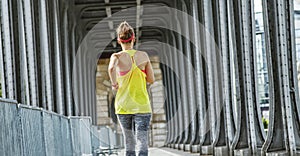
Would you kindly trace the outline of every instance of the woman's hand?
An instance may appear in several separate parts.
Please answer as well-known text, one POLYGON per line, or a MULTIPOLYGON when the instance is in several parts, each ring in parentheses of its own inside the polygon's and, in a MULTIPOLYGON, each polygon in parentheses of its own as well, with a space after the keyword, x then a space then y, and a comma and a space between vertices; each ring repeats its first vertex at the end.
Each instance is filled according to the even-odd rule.
POLYGON ((112 84, 112 89, 113 91, 117 91, 119 87, 118 83, 114 84, 112 84))

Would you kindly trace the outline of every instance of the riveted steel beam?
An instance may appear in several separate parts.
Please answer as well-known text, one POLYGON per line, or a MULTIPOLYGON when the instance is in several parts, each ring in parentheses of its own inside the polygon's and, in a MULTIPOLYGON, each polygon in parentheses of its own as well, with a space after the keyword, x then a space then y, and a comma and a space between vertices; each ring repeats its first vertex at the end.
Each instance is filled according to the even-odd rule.
MULTIPOLYGON (((170 48, 169 58, 170 56, 171 78, 170 80, 172 87, 173 102, 172 107, 172 116, 170 117, 175 118, 179 110, 178 108, 180 103, 178 99, 179 91, 179 85, 176 83, 179 81, 177 76, 176 74, 178 69, 176 69, 176 63, 174 58, 176 57, 175 53, 177 52, 176 46, 176 42, 174 34, 171 32, 170 39, 172 43, 173 47, 170 48)), ((176 143, 179 133, 179 129, 178 129, 180 125, 179 122, 180 122, 178 119, 176 120, 173 119, 172 122, 173 127, 171 127, 172 129, 172 140, 171 138, 172 144, 176 143)))
MULTIPOLYGON (((177 117, 177 119, 175 119, 173 124, 177 126, 177 128, 173 128, 173 135, 172 144, 173 148, 179 148, 179 144, 180 144, 183 137, 182 132, 182 131, 184 128, 184 119, 181 118, 183 113, 182 110, 183 110, 183 106, 182 96, 177 96, 176 103, 176 107, 173 108, 173 118, 177 117), (180 115, 175 115, 178 114, 180 115)), ((181 39, 179 35, 177 34, 176 36, 173 32, 174 38, 173 36, 174 47, 176 47, 176 49, 174 49, 174 53, 172 54, 174 63, 174 72, 178 74, 180 74, 180 72, 179 63, 175 63, 175 62, 179 62, 179 56, 177 50, 181 49, 181 39)), ((176 94, 179 95, 181 94, 181 87, 180 83, 181 75, 177 75, 176 80, 174 85, 176 90, 176 94)))
POLYGON ((241 100, 237 102, 237 130, 232 146, 233 153, 236 155, 242 154, 247 155, 256 155, 260 153, 263 142, 264 142, 265 136, 262 125, 261 118, 260 109, 257 96, 257 85, 256 64, 255 41, 255 33, 254 10, 254 6, 253 1, 249 0, 239 0, 233 1, 235 28, 235 33, 237 49, 236 55, 237 59, 239 84, 238 85, 240 92, 238 92, 238 96, 241 100))
MULTIPOLYGON (((175 148, 175 144, 178 144, 179 141, 181 136, 181 131, 183 128, 183 121, 180 117, 182 116, 175 114, 180 114, 182 109, 182 101, 181 96, 176 96, 176 100, 175 98, 176 103, 174 108, 173 111, 173 117, 176 118, 176 117, 178 118, 172 121, 175 123, 173 123, 176 127, 173 128, 173 137, 172 142, 173 148, 175 148)), ((178 43, 176 40, 176 36, 173 32, 172 35, 171 33, 172 37, 174 46, 172 57, 174 64, 173 63, 174 75, 174 80, 175 94, 178 95, 180 94, 180 77, 178 77, 177 73, 179 73, 179 64, 175 62, 178 62, 178 57, 177 53, 178 43)))
MULTIPOLYGON (((229 143, 230 147, 234 139, 234 136, 236 132, 236 118, 235 107, 236 109, 234 94, 235 94, 235 90, 236 76, 235 71, 236 72, 235 68, 236 66, 234 62, 237 62, 235 56, 236 50, 234 30, 234 26, 233 13, 233 9, 231 9, 232 3, 232 1, 227 1, 227 6, 228 20, 227 24, 228 28, 227 27, 228 41, 227 39, 228 53, 224 52, 223 56, 224 70, 223 69, 224 75, 224 94, 226 118, 227 132, 229 143)), ((224 39, 224 45, 223 45, 226 49, 226 39, 224 39)), ((224 28, 224 33, 222 29, 222 31, 225 35, 226 31, 224 28)))
POLYGON ((300 114, 297 80, 296 59, 294 17, 294 1, 290 0, 277 0, 267 1, 263 0, 264 21, 266 41, 266 46, 267 60, 269 68, 268 69, 270 83, 270 112, 268 134, 266 141, 264 144, 262 154, 271 155, 300 155, 300 114))
POLYGON ((202 112, 206 111, 204 109, 203 111, 204 105, 204 96, 203 69, 202 58, 203 58, 201 49, 200 32, 200 26, 198 25, 198 21, 200 21, 198 8, 198 4, 197 0, 192 0, 191 7, 191 14, 194 18, 192 25, 193 29, 192 29, 194 33, 193 32, 192 38, 193 36, 195 41, 194 50, 194 55, 193 53, 195 64, 195 70, 196 74, 195 79, 195 94, 196 92, 195 98, 196 96, 197 117, 198 123, 196 129, 198 132, 198 134, 194 141, 194 143, 192 146, 192 152, 200 152, 200 145, 201 133, 201 129, 203 126, 204 117, 202 116, 202 112))
MULTIPOLYGON (((176 124, 172 118, 174 117, 174 113, 177 108, 176 95, 174 81, 175 81, 174 78, 174 62, 172 52, 173 49, 170 46, 168 49, 169 52, 167 57, 169 60, 169 73, 168 73, 170 77, 169 81, 171 86, 170 90, 167 91, 170 92, 171 92, 171 103, 168 105, 166 105, 166 112, 165 110, 168 119, 166 121, 171 123, 167 124, 167 133, 166 144, 170 144, 174 139, 175 135, 175 130, 176 124)), ((169 32, 166 32, 167 35, 166 36, 168 44, 175 44, 173 43, 172 42, 173 38, 171 36, 170 38, 169 32)))
MULTIPOLYGON (((182 37, 184 36, 179 36, 180 39, 181 37, 181 43, 182 41, 179 51, 184 54, 182 55, 185 57, 178 57, 179 61, 180 81, 181 87, 180 85, 181 91, 182 104, 183 108, 182 111, 183 115, 182 118, 184 126, 183 128, 184 128, 182 133, 183 137, 181 141, 180 142, 179 149, 184 150, 189 150, 190 143, 191 139, 191 126, 190 107, 191 101, 190 96, 194 96, 189 94, 190 90, 189 88, 190 86, 188 79, 189 78, 193 77, 190 75, 189 68, 187 68, 189 62, 189 58, 185 58, 190 52, 190 44, 187 38, 182 37)), ((186 23, 182 25, 181 24, 179 30, 182 31, 177 33, 182 34, 189 36, 189 33, 186 27, 187 23, 186 23)), ((181 10, 186 11, 187 9, 185 3, 181 1, 182 2, 178 2, 181 10)), ((176 18, 180 21, 184 23, 185 17, 181 16, 176 16, 176 18)))
MULTIPOLYGON (((180 88, 181 103, 181 107, 180 111, 182 112, 177 112, 182 114, 181 119, 178 120, 182 120, 182 128, 180 133, 181 136, 179 141, 177 147, 182 150, 184 149, 184 144, 188 141, 189 137, 188 131, 189 123, 190 123, 188 111, 188 103, 186 87, 186 81, 185 66, 184 57, 178 57, 181 55, 177 54, 176 56, 178 59, 179 76, 180 88)), ((183 53, 183 44, 184 44, 182 36, 178 36, 178 40, 177 45, 178 43, 178 48, 179 52, 183 53)))
MULTIPOLYGON (((227 31, 228 29, 227 9, 227 5, 226 1, 220 0, 213 1, 214 27, 215 41, 217 46, 215 50, 216 65, 215 68, 215 78, 218 78, 215 80, 216 108, 216 136, 213 141, 214 151, 214 155, 229 155, 229 148, 227 128, 226 124, 231 124, 231 122, 227 123, 226 116, 226 112, 227 108, 231 106, 229 102, 230 97, 228 93, 232 91, 229 88, 230 81, 229 76, 230 72, 229 67, 229 46, 228 44, 229 40, 227 31), (226 68, 226 73, 225 71, 226 68)), ((228 113, 233 113, 232 111, 228 113)))
POLYGON ((201 114, 202 114, 204 125, 200 128, 202 129, 200 134, 201 138, 200 143, 200 154, 213 154, 213 148, 212 144, 215 127, 214 110, 213 80, 213 76, 212 69, 213 66, 212 61, 212 48, 214 43, 212 43, 211 37, 213 34, 212 12, 210 8, 212 8, 212 6, 211 1, 207 0, 205 0, 200 2, 200 7, 199 9, 201 21, 203 25, 204 29, 200 30, 202 35, 201 36, 201 46, 204 57, 203 68, 204 77, 205 97, 205 104, 203 108, 201 109, 203 110, 201 114))
POLYGON ((190 22, 186 16, 190 15, 192 10, 190 5, 186 5, 188 4, 192 4, 188 1, 189 2, 182 1, 183 11, 189 13, 182 17, 182 18, 183 23, 186 23, 182 26, 185 34, 186 34, 185 43, 184 45, 186 45, 184 49, 186 50, 185 55, 186 55, 186 59, 185 66, 187 73, 187 84, 188 104, 188 109, 190 125, 189 126, 189 138, 187 142, 186 143, 184 150, 188 151, 192 151, 192 147, 193 145, 197 145, 199 144, 199 140, 198 135, 199 137, 198 124, 197 108, 195 88, 196 82, 196 71, 194 67, 195 63, 194 57, 195 53, 193 45, 192 47, 190 41, 194 34, 193 29, 193 23, 190 22))

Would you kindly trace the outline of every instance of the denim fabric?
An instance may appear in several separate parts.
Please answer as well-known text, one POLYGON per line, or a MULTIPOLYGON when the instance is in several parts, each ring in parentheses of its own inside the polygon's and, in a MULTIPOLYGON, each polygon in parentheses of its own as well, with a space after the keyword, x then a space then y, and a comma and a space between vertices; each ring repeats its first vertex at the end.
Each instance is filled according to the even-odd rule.
POLYGON ((124 137, 125 143, 125 155, 128 156, 137 156, 135 155, 142 156, 148 156, 148 133, 151 116, 151 114, 117 114, 118 117, 124 137), (135 148, 136 149, 138 150, 136 152, 135 148))

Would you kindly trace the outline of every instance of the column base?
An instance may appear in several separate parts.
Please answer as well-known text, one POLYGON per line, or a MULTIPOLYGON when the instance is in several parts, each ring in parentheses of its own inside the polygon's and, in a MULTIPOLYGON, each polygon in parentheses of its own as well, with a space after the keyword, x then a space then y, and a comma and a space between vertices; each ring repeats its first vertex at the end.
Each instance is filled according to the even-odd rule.
POLYGON ((194 153, 199 153, 200 151, 200 145, 192 145, 191 152, 194 153))
MULTIPOLYGON (((285 151, 280 151, 278 152, 274 152, 266 153, 266 156, 289 156, 289 153, 285 151)), ((299 152, 299 154, 300 154, 300 153, 299 152)), ((297 155, 297 154, 296 153, 296 155, 297 155)))
POLYGON ((184 149, 182 150, 190 152, 192 150, 190 149, 191 145, 189 144, 185 144, 184 147, 184 149))
POLYGON ((175 144, 174 147, 175 149, 179 149, 179 144, 175 144))
POLYGON ((179 148, 177 149, 181 150, 184 150, 184 144, 179 144, 179 148))
POLYGON ((210 146, 202 146, 200 152, 201 155, 213 155, 213 146, 209 145, 210 146))
POLYGON ((170 148, 175 148, 175 144, 172 143, 170 146, 170 148))
POLYGON ((230 155, 228 150, 227 146, 221 146, 219 147, 215 147, 214 150, 214 155, 219 156, 229 156, 230 155))
POLYGON ((238 150, 234 150, 234 156, 253 156, 251 154, 251 150, 249 149, 240 149, 238 150))

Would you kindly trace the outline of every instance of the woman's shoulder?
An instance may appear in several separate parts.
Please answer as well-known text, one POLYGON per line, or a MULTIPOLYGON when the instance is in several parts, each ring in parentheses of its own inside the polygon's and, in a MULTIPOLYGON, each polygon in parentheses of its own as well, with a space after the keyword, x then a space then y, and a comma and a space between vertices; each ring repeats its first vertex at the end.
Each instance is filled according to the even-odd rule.
POLYGON ((125 52, 121 51, 118 51, 120 52, 113 53, 112 56, 116 56, 118 58, 125 52))
POLYGON ((146 57, 148 57, 148 53, 144 51, 137 50, 136 54, 137 53, 139 55, 146 57))

